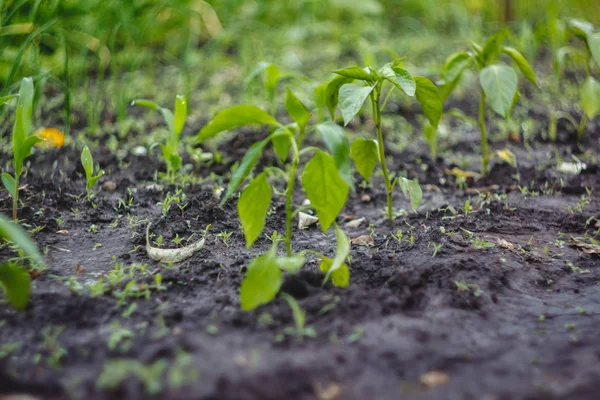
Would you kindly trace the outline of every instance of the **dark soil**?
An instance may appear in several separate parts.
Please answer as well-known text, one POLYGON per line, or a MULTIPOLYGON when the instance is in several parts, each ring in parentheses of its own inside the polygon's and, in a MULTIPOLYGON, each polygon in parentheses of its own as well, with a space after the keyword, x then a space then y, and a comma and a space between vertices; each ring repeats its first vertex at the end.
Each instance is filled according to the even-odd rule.
MULTIPOLYGON (((187 187, 183 210, 173 205, 165 218, 158 204, 173 187, 152 184, 155 171, 163 168, 157 157, 114 156, 102 146, 93 150, 94 157, 109 174, 99 183, 114 182, 116 191, 102 190, 96 197, 97 209, 87 204, 78 153, 71 148, 37 153, 25 178, 20 215, 26 225, 44 227, 34 236, 40 248, 47 250, 47 269, 34 275, 33 297, 26 311, 17 313, 3 303, 0 307, 0 394, 29 393, 40 398, 131 399, 388 399, 596 399, 600 390, 600 269, 597 255, 585 253, 568 242, 570 238, 596 234, 595 217, 600 217, 600 176, 597 162, 599 129, 591 124, 584 155, 568 140, 554 148, 545 142, 529 148, 514 142, 494 143, 495 148, 509 147, 518 155, 518 170, 501 163, 494 164, 488 177, 462 186, 443 171, 453 168, 452 157, 468 160, 471 171, 479 168, 471 146, 477 142, 477 131, 462 135, 432 162, 424 144, 414 144, 389 160, 393 171, 420 178, 425 198, 417 213, 406 212, 394 221, 385 220, 381 211, 386 201, 380 180, 352 195, 338 222, 354 217, 366 219, 359 228, 343 228, 351 238, 370 234, 372 246, 352 245, 349 288, 321 287, 322 276, 314 259, 296 276, 287 276, 282 290, 294 296, 307 314, 307 325, 314 328, 318 336, 302 340, 282 333, 285 328, 294 326, 291 310, 281 297, 251 313, 241 312, 237 295, 248 260, 269 248, 270 241, 261 237, 250 251, 245 248, 233 200, 221 209, 213 194, 210 173, 225 174, 249 144, 238 139, 221 146, 226 164, 194 169, 207 181, 187 187), (150 260, 144 251, 144 232, 148 222, 156 236, 162 235, 168 247, 176 236, 197 239, 207 225, 211 225, 205 248, 184 263, 169 267, 150 260), (107 293, 94 297, 87 287, 120 266, 132 274, 107 293), (586 162, 588 168, 575 176, 556 171, 557 153, 567 161, 573 152, 586 162), (121 296, 130 279, 149 289, 149 298, 121 296), (424 384, 435 370, 448 380, 424 384), (161 274, 163 290, 154 289, 156 274, 161 274), (227 241, 215 236, 223 232, 232 232, 227 241), (401 229, 403 240, 392 238, 401 229), (463 211, 468 199, 473 210, 463 211)), ((314 227, 294 233, 294 249, 314 249, 333 256, 335 239, 314 227)), ((283 198, 277 197, 264 233, 283 232, 283 198)), ((399 192, 395 196, 395 208, 409 210, 408 201, 399 192)), ((4 192, 0 196, 0 211, 8 214, 11 201, 4 192)), ((5 259, 13 254, 5 247, 0 254, 5 259)), ((295 200, 297 206, 304 200, 299 191, 295 200)))

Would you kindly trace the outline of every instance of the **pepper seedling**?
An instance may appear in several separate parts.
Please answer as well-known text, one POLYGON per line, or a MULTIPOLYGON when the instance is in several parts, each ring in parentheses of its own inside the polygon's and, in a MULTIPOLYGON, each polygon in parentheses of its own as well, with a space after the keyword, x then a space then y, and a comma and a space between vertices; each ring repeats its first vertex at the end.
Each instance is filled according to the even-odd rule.
POLYGON ((514 68, 499 61, 501 54, 509 56, 526 78, 537 87, 537 82, 535 73, 523 55, 517 50, 511 47, 504 46, 505 36, 504 30, 488 38, 483 46, 476 43, 471 43, 471 50, 457 52, 448 57, 441 71, 440 95, 443 102, 447 99, 456 87, 465 70, 471 68, 479 73, 480 95, 478 122, 481 140, 481 174, 486 176, 489 162, 496 155, 513 163, 512 157, 506 157, 506 151, 500 154, 490 153, 485 119, 486 101, 496 113, 507 119, 515 103, 519 100, 520 96, 518 89, 518 75, 514 68))
POLYGON ((269 302, 276 296, 281 284, 283 270, 294 274, 305 264, 305 254, 312 253, 320 257, 323 263, 328 259, 319 253, 308 251, 294 253, 292 247, 292 221, 306 206, 294 209, 293 197, 301 155, 315 153, 305 167, 302 176, 302 186, 312 208, 316 211, 322 229, 325 233, 334 224, 338 246, 336 260, 323 270, 326 274, 325 282, 333 276, 333 283, 339 286, 347 286, 349 280, 336 278, 341 274, 349 277, 348 268, 344 261, 349 251, 349 240, 334 222, 344 206, 350 189, 353 185, 350 168, 349 144, 343 129, 332 122, 320 124, 307 128, 312 114, 292 91, 288 89, 284 106, 294 123, 282 124, 268 113, 255 105, 238 105, 222 110, 198 134, 197 141, 201 142, 216 136, 221 132, 246 125, 268 125, 273 129, 266 138, 255 143, 248 149, 239 166, 234 172, 221 204, 229 200, 251 173, 267 145, 272 144, 274 151, 287 166, 287 171, 272 167, 266 168, 246 186, 239 197, 237 209, 248 248, 259 238, 264 228, 272 197, 273 191, 268 179, 270 172, 275 172, 285 177, 287 184, 285 192, 285 221, 286 231, 283 239, 287 256, 277 256, 278 235, 273 235, 273 245, 269 251, 251 261, 241 287, 240 300, 243 310, 250 310, 269 302), (301 148, 309 131, 319 132, 331 154, 314 147, 301 148))
POLYGON ((562 118, 570 122, 576 130, 578 142, 581 142, 588 122, 596 117, 600 112, 600 82, 593 77, 592 70, 600 68, 600 32, 596 32, 593 25, 589 22, 578 20, 572 20, 568 22, 569 32, 576 38, 581 40, 585 46, 584 50, 570 46, 561 47, 556 53, 555 60, 555 66, 559 79, 562 74, 568 56, 570 60, 584 68, 586 77, 579 89, 579 101, 583 114, 579 122, 569 113, 561 111, 556 111, 552 113, 549 127, 549 136, 552 141, 556 141, 558 120, 562 118))
POLYGON ((81 163, 84 169, 86 177, 86 192, 88 201, 93 204, 91 199, 93 194, 92 188, 97 182, 104 174, 104 170, 99 170, 98 174, 94 176, 94 165, 92 155, 87 145, 83 149, 81 155, 81 163))
POLYGON ((406 69, 402 68, 399 62, 385 64, 378 72, 371 67, 351 67, 334 71, 338 76, 331 81, 326 89, 326 100, 332 119, 338 105, 346 126, 361 109, 368 97, 371 103, 377 138, 376 140, 359 138, 352 143, 351 155, 358 171, 365 180, 369 181, 377 162, 380 163, 386 187, 387 205, 387 218, 393 219, 392 197, 395 186, 399 183, 404 194, 409 196, 412 208, 416 209, 421 201, 422 193, 418 182, 401 177, 392 180, 386 164, 384 136, 382 130, 382 114, 393 92, 397 88, 410 97, 415 96, 428 120, 433 126, 437 127, 442 113, 442 104, 439 98, 437 87, 427 78, 420 76, 413 77, 406 69), (383 88, 386 83, 391 84, 382 103, 383 88), (361 84, 353 83, 358 80, 361 84))
POLYGON ((179 148, 180 136, 184 126, 187 115, 187 103, 185 95, 177 95, 174 107, 174 113, 169 109, 161 107, 153 101, 140 99, 132 101, 132 106, 136 105, 159 111, 162 115, 169 130, 169 135, 165 143, 160 145, 166 165, 166 177, 171 183, 175 183, 175 174, 181 166, 182 160, 179 154, 179 148))
POLYGON ((27 77, 22 79, 19 92, 14 125, 12 135, 12 146, 14 175, 4 172, 1 177, 3 183, 13 200, 13 205, 12 216, 13 220, 17 220, 17 211, 19 203, 19 182, 23 169, 24 160, 31 154, 32 149, 35 144, 44 140, 31 133, 34 90, 34 86, 32 78, 27 77))

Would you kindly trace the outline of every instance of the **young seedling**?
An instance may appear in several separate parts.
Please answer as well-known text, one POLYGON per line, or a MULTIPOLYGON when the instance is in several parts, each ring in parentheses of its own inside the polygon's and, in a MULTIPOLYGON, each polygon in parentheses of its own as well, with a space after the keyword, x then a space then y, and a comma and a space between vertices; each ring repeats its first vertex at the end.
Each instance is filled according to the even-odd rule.
POLYGON ((131 105, 137 105, 159 111, 163 116, 169 131, 169 136, 165 144, 160 145, 167 170, 166 177, 171 183, 175 183, 175 174, 181 166, 182 160, 179 154, 179 146, 180 136, 184 126, 187 115, 187 103, 185 95, 178 95, 175 102, 174 113, 168 109, 161 107, 154 102, 147 100, 134 100, 131 105))
POLYGON ((387 201, 387 217, 391 220, 394 216, 393 212, 392 197, 395 186, 399 183, 404 194, 409 196, 413 210, 421 203, 422 193, 418 182, 401 177, 394 179, 390 177, 386 163, 384 138, 382 130, 382 113, 393 92, 397 88, 410 97, 415 96, 428 120, 432 125, 437 127, 442 113, 442 104, 439 98, 437 87, 428 79, 420 76, 414 77, 398 63, 389 63, 377 71, 370 67, 352 67, 334 71, 338 76, 329 83, 326 90, 326 102, 333 119, 335 110, 339 106, 345 125, 347 125, 361 109, 368 97, 371 103, 377 138, 376 140, 359 138, 352 143, 351 155, 358 171, 365 180, 369 181, 377 162, 380 163, 385 182, 387 201), (382 103, 384 87, 391 83, 382 103), (360 84, 352 83, 359 80, 360 84))
POLYGON ((91 199, 93 194, 92 188, 96 183, 104 174, 104 170, 99 170, 98 174, 94 176, 94 165, 92 155, 87 145, 83 149, 81 155, 81 163, 84 169, 86 177, 86 191, 88 202, 92 203, 91 199))
MULTIPOLYGON (((454 53, 446 61, 441 72, 440 98, 445 101, 455 88, 466 69, 471 68, 479 73, 480 93, 478 124, 480 132, 482 157, 481 158, 481 174, 486 176, 489 162, 496 154, 490 154, 485 120, 486 100, 496 113, 507 119, 515 103, 519 100, 520 96, 518 89, 518 76, 514 68, 498 60, 503 54, 509 56, 528 80, 537 85, 535 73, 522 54, 514 48, 502 45, 505 40, 505 33, 502 31, 489 37, 483 46, 475 43, 471 43, 471 50, 454 53)), ((512 163, 513 157, 505 152, 497 155, 512 163)))
POLYGON ((19 180, 22 173, 24 160, 30 155, 34 145, 42 140, 38 136, 31 134, 34 89, 33 80, 30 78, 24 78, 21 82, 15 120, 12 135, 12 144, 14 175, 4 172, 1 177, 3 183, 13 200, 13 207, 12 214, 13 220, 17 220, 17 210, 19 203, 19 180))
MULTIPOLYGON (((278 171, 288 183, 285 192, 285 219, 286 231, 283 240, 286 252, 286 257, 277 256, 278 236, 274 235, 271 250, 251 261, 241 287, 240 299, 243 310, 250 310, 271 301, 279 291, 282 279, 282 270, 294 274, 304 265, 306 251, 294 254, 292 247, 292 223, 303 207, 294 210, 293 197, 301 154, 313 152, 313 157, 305 166, 302 175, 302 186, 319 219, 320 224, 324 232, 335 224, 338 247, 335 261, 326 270, 326 280, 339 274, 349 275, 345 260, 349 252, 349 240, 334 222, 347 200, 349 189, 353 186, 349 161, 349 146, 344 130, 334 123, 324 123, 307 128, 311 115, 307 108, 289 88, 285 100, 286 110, 294 123, 282 124, 263 110, 253 105, 237 105, 221 111, 199 133, 196 139, 200 142, 217 136, 220 132, 246 125, 255 124, 270 125, 274 130, 265 138, 252 145, 233 174, 221 204, 227 202, 252 172, 266 146, 271 144, 281 160, 287 163, 287 172, 270 166, 252 180, 242 192, 238 201, 238 210, 247 246, 251 246, 259 237, 264 227, 272 198, 273 191, 268 179, 268 171, 278 171), (308 131, 316 131, 320 133, 333 156, 315 147, 301 148, 308 131)), ((327 258, 321 255, 323 262, 327 258)), ((346 278, 344 287, 349 282, 346 278)))
POLYGON ((600 66, 600 31, 596 32, 593 25, 585 21, 576 20, 572 20, 568 22, 569 32, 576 38, 581 40, 585 46, 584 50, 569 46, 562 47, 556 52, 555 63, 559 80, 562 74, 567 56, 576 64, 583 67, 586 74, 586 78, 580 86, 579 93, 579 101, 583 114, 579 122, 569 113, 561 111, 556 111, 551 114, 549 129, 549 136, 552 141, 556 141, 557 135, 557 124, 559 119, 564 119, 570 122, 577 131, 577 138, 578 142, 582 142, 584 133, 588 122, 594 119, 600 112, 600 82, 594 78, 592 71, 597 70, 600 66))

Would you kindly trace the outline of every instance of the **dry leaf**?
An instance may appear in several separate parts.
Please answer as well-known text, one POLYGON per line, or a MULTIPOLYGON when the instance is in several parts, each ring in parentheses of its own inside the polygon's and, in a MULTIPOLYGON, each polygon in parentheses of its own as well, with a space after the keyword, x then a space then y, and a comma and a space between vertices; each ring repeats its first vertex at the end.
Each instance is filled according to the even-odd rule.
POLYGON ((578 237, 574 237, 570 236, 569 243, 573 246, 578 248, 582 251, 587 254, 591 254, 600 255, 600 245, 593 244, 586 241, 582 238, 578 237))
POLYGON ((500 189, 500 185, 495 184, 483 187, 471 188, 467 188, 465 189, 465 193, 483 193, 492 192, 496 191, 500 189))
POLYGON ((374 240, 371 236, 367 235, 362 235, 355 238, 351 239, 351 244, 370 247, 370 246, 374 245, 374 240))
POLYGON ((318 382, 313 385, 315 393, 318 400, 335 400, 341 397, 342 392, 342 388, 338 384, 334 383, 330 383, 326 385, 322 385, 318 382))
POLYGON ((421 376, 420 380, 422 384, 430 388, 432 388, 446 384, 449 382, 449 377, 446 373, 439 371, 429 371, 421 376))
POLYGON ((449 170, 448 169, 444 170, 445 175, 450 175, 454 176, 458 178, 472 179, 476 180, 480 178, 481 174, 471 171, 465 171, 455 167, 453 169, 449 170))
POLYGON ((311 225, 315 224, 318 222, 318 218, 308 214, 301 212, 300 211, 298 215, 299 217, 298 224, 298 228, 300 229, 304 229, 311 225))
POLYGON ((70 233, 68 232, 70 231, 66 230, 62 229, 64 230, 59 230, 55 233, 60 234, 68 235, 70 233))
POLYGON ((350 221, 345 224, 345 227, 350 228, 358 228, 365 220, 364 216, 363 218, 361 218, 355 219, 350 221))
POLYGON ((363 194, 361 197, 361 201, 364 203, 367 203, 371 201, 371 197, 367 194, 363 194))
POLYGON ((181 248, 173 249, 163 249, 150 246, 149 235, 150 224, 148 224, 146 231, 146 250, 149 257, 160 262, 171 263, 175 263, 183 261, 189 258, 203 248, 205 242, 204 238, 190 245, 181 248))
POLYGON ((513 250, 515 248, 514 244, 511 243, 506 240, 501 238, 496 238, 498 245, 504 248, 513 250))

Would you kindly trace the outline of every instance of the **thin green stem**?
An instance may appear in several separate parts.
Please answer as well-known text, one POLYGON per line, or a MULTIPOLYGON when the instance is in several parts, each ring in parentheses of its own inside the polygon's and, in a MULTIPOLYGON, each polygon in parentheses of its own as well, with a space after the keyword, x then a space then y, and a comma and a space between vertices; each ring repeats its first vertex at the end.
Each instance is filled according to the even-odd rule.
POLYGON ((577 139, 580 144, 583 140, 583 135, 585 131, 585 129, 587 125, 588 119, 586 115, 584 113, 580 121, 580 123, 577 129, 577 139))
POLYGON ((299 153, 296 141, 294 137, 290 137, 291 144, 293 152, 293 157, 288 179, 288 183, 286 191, 286 235, 284 240, 285 244, 286 252, 288 256, 292 256, 292 233, 293 207, 293 194, 296 177, 296 172, 299 160, 299 153))
POLYGON ((479 110, 479 116, 478 123, 480 131, 481 140, 482 158, 482 169, 481 173, 484 177, 487 173, 488 164, 489 158, 489 150, 487 136, 485 121, 485 93, 481 90, 479 110))
POLYGON ((394 90, 396 86, 392 85, 392 86, 388 92, 384 101, 382 105, 379 109, 380 109, 380 112, 383 112, 390 98, 392 93, 394 90))
POLYGON ((373 109, 373 116, 376 127, 379 156, 386 187, 387 207, 388 208, 387 213, 388 219, 393 220, 393 213, 392 196, 393 190, 386 164, 386 162, 383 135, 381 125, 381 111, 379 106, 381 91, 381 84, 379 84, 370 95, 373 109))
POLYGON ((13 202, 13 211, 12 216, 13 220, 17 221, 18 196, 19 198, 19 176, 15 173, 14 181, 15 187, 14 185, 13 202))

